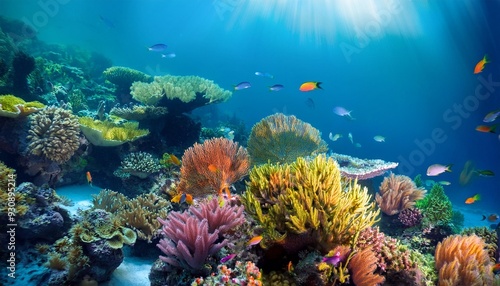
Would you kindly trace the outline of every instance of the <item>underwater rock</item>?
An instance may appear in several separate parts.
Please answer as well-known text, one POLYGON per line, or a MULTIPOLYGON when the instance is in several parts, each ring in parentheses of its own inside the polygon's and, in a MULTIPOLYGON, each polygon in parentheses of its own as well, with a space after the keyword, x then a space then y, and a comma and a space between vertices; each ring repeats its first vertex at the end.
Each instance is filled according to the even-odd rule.
POLYGON ((35 59, 31 56, 23 52, 19 52, 14 55, 12 66, 12 72, 11 76, 14 94, 23 95, 24 99, 25 98, 29 97, 29 93, 30 95, 27 79, 28 75, 35 69, 35 59))
POLYGON ((70 227, 72 222, 68 211, 59 207, 58 203, 60 200, 57 196, 54 190, 47 186, 41 187, 36 187, 33 183, 25 182, 17 187, 17 192, 24 194, 30 198, 34 198, 34 201, 29 204, 29 208, 25 215, 18 219, 19 235, 23 240, 32 241, 39 239, 50 241, 54 241, 63 236, 63 235, 70 227))
POLYGON ((123 262, 124 257, 123 252, 121 248, 117 249, 111 248, 104 238, 99 240, 88 244, 84 244, 84 253, 89 257, 90 263, 89 275, 99 282, 107 281, 110 280, 111 275, 116 268, 123 262))

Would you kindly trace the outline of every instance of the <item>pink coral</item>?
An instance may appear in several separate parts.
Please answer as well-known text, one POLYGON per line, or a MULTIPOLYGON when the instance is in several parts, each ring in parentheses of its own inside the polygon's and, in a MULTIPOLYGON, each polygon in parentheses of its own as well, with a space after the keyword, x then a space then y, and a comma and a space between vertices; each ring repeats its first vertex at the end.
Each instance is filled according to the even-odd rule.
POLYGON ((409 208, 401 211, 398 216, 399 221, 405 226, 408 227, 412 227, 417 225, 420 224, 421 220, 422 220, 423 216, 419 209, 415 208, 409 208))

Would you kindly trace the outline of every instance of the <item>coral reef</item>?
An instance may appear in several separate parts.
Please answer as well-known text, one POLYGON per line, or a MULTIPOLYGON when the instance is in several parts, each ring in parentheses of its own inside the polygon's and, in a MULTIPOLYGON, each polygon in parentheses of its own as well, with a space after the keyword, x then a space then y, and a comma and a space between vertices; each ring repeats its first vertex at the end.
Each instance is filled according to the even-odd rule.
POLYGON ((133 105, 130 107, 126 106, 122 107, 114 107, 110 110, 110 114, 116 116, 129 120, 134 120, 136 121, 154 119, 160 117, 167 114, 167 108, 165 107, 150 106, 146 105, 147 106, 141 105, 133 105))
POLYGON ((453 285, 493 285, 493 277, 492 264, 488 255, 484 241, 476 235, 466 236, 455 235, 445 239, 437 245, 435 254, 436 268, 439 272, 439 281, 438 285, 442 286, 453 285))
POLYGON ((112 66, 103 71, 104 78, 110 82, 116 85, 119 90, 128 91, 131 86, 133 82, 149 82, 152 80, 151 76, 137 70, 132 69, 127 67, 117 66, 112 66))
POLYGON ((97 195, 93 195, 92 204, 93 202, 93 209, 101 209, 111 213, 122 222, 121 224, 136 231, 138 239, 150 242, 159 236, 159 229, 161 225, 156 217, 166 217, 171 207, 170 202, 159 196, 151 193, 140 195, 133 199, 128 199, 122 194, 110 190, 104 189, 97 195))
POLYGON ((157 158, 153 157, 153 155, 149 153, 143 152, 135 152, 127 155, 124 158, 121 162, 121 166, 119 168, 119 172, 138 177, 142 179, 146 178, 150 175, 154 173, 159 172, 162 168, 162 166, 157 158))
POLYGON ((385 178, 381 184, 379 189, 379 193, 377 193, 375 198, 378 205, 385 214, 389 215, 393 215, 398 213, 405 209, 413 207, 416 201, 421 199, 426 195, 426 190, 417 188, 411 178, 403 175, 397 175, 391 174, 390 176, 385 178))
POLYGON ((110 121, 105 121, 95 120, 89 117, 79 117, 78 120, 82 131, 86 137, 93 145, 100 146, 117 146, 132 141, 136 140, 149 134, 149 130, 145 129, 138 129, 138 122, 127 122, 120 125, 110 121))
POLYGON ((29 204, 32 203, 32 198, 28 197, 26 193, 21 193, 14 190, 13 195, 10 195, 9 192, 13 189, 16 178, 16 174, 14 169, 9 168, 0 160, 0 218, 3 218, 7 216, 9 212, 14 213, 18 216, 24 216, 29 209, 29 204))
POLYGON ((195 279, 191 285, 204 285, 208 286, 225 285, 231 285, 238 286, 236 285, 247 286, 262 286, 263 284, 261 280, 261 273, 259 269, 253 262, 249 261, 245 263, 238 261, 236 261, 234 270, 222 264, 217 267, 218 273, 211 276, 204 278, 200 277, 195 279))
POLYGON ((418 225, 421 223, 423 216, 421 212, 418 208, 408 208, 401 211, 398 216, 398 220, 406 227, 413 227, 418 225))
POLYGON ((209 256, 213 255, 228 243, 227 239, 222 239, 224 233, 241 224, 244 220, 243 211, 242 207, 233 207, 227 204, 221 208, 216 197, 211 200, 201 204, 199 208, 192 207, 187 211, 183 213, 177 212, 171 212, 165 220, 158 218, 163 226, 162 231, 165 236, 157 246, 167 256, 160 256, 160 259, 167 264, 168 268, 172 267, 184 269, 194 274, 200 274, 205 276, 209 274, 210 269, 206 267, 206 261, 209 256))
POLYGON ((416 205, 422 212, 424 216, 423 221, 424 225, 441 225, 448 224, 451 220, 453 215, 452 204, 451 202, 444 192, 443 187, 439 184, 434 184, 427 196, 421 200, 416 203, 416 205))
POLYGON ((320 155, 309 161, 299 157, 295 163, 282 165, 266 164, 253 168, 250 173, 250 181, 242 198, 245 209, 256 221, 264 227, 264 240, 260 243, 265 247, 276 243, 282 246, 290 252, 296 252, 309 245, 325 253, 337 245, 349 245, 353 243, 360 231, 376 223, 379 212, 375 207, 375 203, 370 201, 371 197, 366 188, 362 189, 355 181, 343 185, 337 163, 333 159, 320 155))
POLYGON ((0 95, 0 116, 14 118, 21 116, 25 116, 42 109, 45 105, 37 101, 26 102, 21 98, 17 97, 13 95, 0 95))
POLYGON ((30 116, 30 125, 29 134, 27 137, 28 143, 27 152, 39 156, 43 156, 50 160, 60 164, 67 162, 79 147, 80 143, 79 134, 80 130, 77 117, 73 115, 71 111, 52 106, 48 107, 37 113, 30 116))
POLYGON ((57 196, 54 190, 47 186, 37 187, 31 183, 26 182, 19 185, 16 189, 16 193, 24 199, 15 203, 28 206, 28 208, 23 215, 17 218, 18 229, 17 233, 23 240, 30 241, 44 240, 49 241, 53 241, 59 238, 70 228, 72 221, 68 212, 60 206, 61 198, 57 196))
POLYGON ((180 192, 189 193, 196 196, 200 196, 216 192, 228 191, 228 189, 232 184, 240 179, 247 174, 249 166, 248 155, 245 149, 234 142, 224 138, 217 138, 206 141, 202 144, 195 143, 194 146, 186 150, 182 158, 181 175, 181 181, 178 187, 180 192))
POLYGON ((287 116, 281 113, 278 113, 264 118, 253 126, 248 141, 248 151, 250 155, 252 164, 277 163, 290 163, 294 161, 299 157, 310 156, 328 151, 327 144, 321 138, 320 132, 315 128, 309 124, 302 121, 293 115, 287 116))
POLYGON ((179 100, 183 103, 197 102, 196 107, 202 106, 202 105, 225 101, 230 97, 232 93, 219 87, 219 86, 212 81, 196 76, 178 76, 166 75, 161 77, 156 76, 153 82, 148 84, 139 82, 132 83, 131 89, 131 93, 134 99, 142 103, 149 105, 155 105, 163 98, 170 100, 179 100))
POLYGON ((372 250, 368 247, 356 253, 349 262, 348 267, 351 274, 351 278, 355 286, 373 286, 381 284, 385 281, 384 277, 374 273, 377 267, 376 262, 377 258, 372 250))
POLYGON ((480 237, 485 242, 486 248, 488 251, 489 256, 492 263, 496 263, 496 255, 498 248, 498 236, 496 231, 494 230, 489 229, 486 227, 471 227, 473 228, 469 228, 462 230, 461 235, 465 236, 476 235, 480 237))
POLYGON ((340 170, 342 176, 348 178, 361 180, 365 180, 370 179, 382 175, 388 171, 397 167, 399 163, 391 162, 386 162, 382 160, 378 159, 362 159, 342 154, 332 153, 328 155, 338 162, 340 170))

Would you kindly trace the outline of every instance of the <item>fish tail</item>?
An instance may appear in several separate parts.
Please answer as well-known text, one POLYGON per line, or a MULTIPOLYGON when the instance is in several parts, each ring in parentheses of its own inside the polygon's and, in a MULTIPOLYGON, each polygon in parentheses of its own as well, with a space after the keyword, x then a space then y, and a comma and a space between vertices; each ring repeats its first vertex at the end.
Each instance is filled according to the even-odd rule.
POLYGON ((452 170, 451 169, 454 164, 450 164, 446 166, 446 171, 448 172, 452 172, 452 170))
POLYGON ((492 125, 489 132, 492 133, 496 133, 495 130, 496 132, 497 125, 493 125, 493 127, 492 125))
POLYGON ((484 221, 486 218, 485 214, 484 216, 483 214, 482 217, 481 221, 484 221))
POLYGON ((489 59, 488 59, 487 55, 484 55, 483 60, 484 64, 489 63, 490 63, 489 59))
POLYGON ((479 201, 481 198, 480 194, 478 194, 474 195, 474 197, 475 201, 479 201))
POLYGON ((316 82, 315 84, 316 88, 320 89, 324 89, 320 86, 322 83, 323 82, 316 82))

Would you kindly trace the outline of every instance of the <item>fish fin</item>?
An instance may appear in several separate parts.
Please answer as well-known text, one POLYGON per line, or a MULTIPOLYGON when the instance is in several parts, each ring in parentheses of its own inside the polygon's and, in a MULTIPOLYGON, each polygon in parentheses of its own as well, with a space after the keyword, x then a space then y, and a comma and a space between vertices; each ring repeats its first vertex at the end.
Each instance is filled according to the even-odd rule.
POLYGON ((492 133, 496 133, 495 130, 496 132, 497 125, 493 125, 493 127, 492 125, 489 132, 492 133))
POLYGON ((315 84, 316 88, 320 89, 324 89, 319 85, 323 83, 321 82, 316 82, 315 84))
POLYGON ((489 59, 488 59, 487 55, 484 55, 483 59, 484 63, 484 64, 489 63, 490 63, 489 59))
POLYGON ((454 164, 450 164, 446 166, 446 171, 448 172, 452 172, 452 170, 451 169, 454 164))
POLYGON ((484 216, 483 214, 482 217, 481 221, 484 221, 486 218, 485 214, 484 216))

